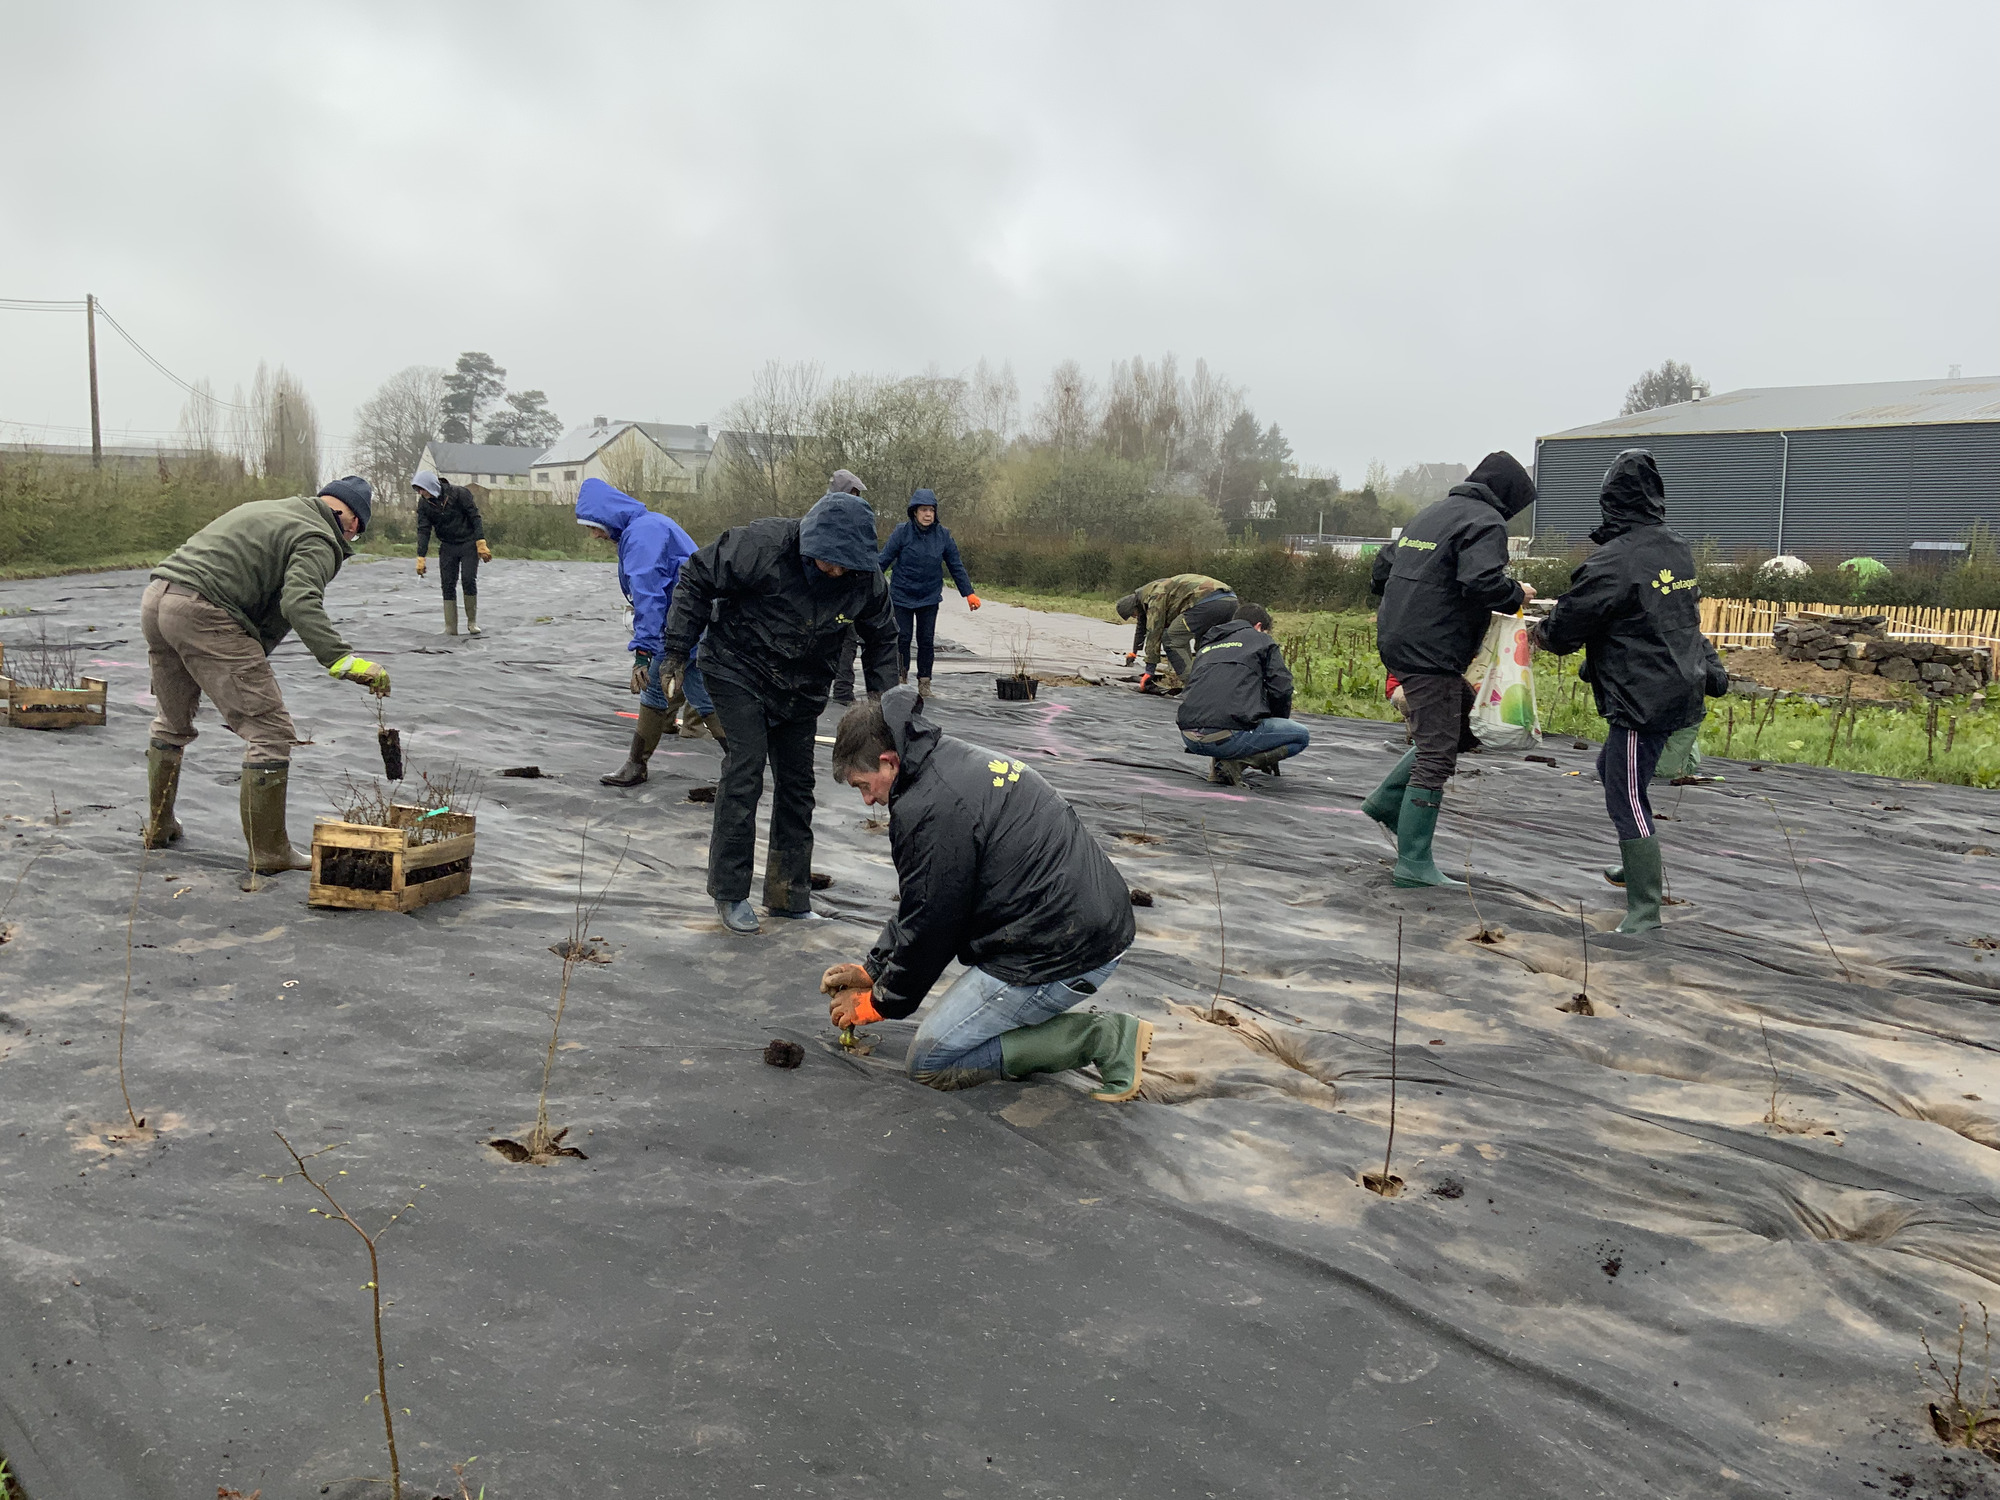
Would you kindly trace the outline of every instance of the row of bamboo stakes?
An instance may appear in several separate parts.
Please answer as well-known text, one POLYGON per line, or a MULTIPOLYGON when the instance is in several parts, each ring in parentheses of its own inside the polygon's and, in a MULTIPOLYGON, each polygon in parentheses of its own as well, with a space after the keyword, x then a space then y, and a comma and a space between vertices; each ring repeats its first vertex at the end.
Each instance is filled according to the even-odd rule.
POLYGON ((1936 607, 1808 604, 1789 604, 1781 602, 1706 598, 1699 602, 1702 632, 1717 644, 1769 646, 1772 628, 1779 619, 1806 615, 1867 614, 1887 616, 1887 633, 1891 638, 1922 639, 1946 646, 2000 648, 2000 610, 1949 610, 1936 607))

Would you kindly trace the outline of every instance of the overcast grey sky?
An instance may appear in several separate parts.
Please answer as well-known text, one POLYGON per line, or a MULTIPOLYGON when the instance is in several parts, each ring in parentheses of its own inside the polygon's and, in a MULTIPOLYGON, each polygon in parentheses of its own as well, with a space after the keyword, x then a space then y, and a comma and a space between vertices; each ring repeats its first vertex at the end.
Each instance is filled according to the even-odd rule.
MULTIPOLYGON (((2000 132, 2000 8, 1990 4, 1346 5, 67 5, 2 0, 0 298, 96 295, 177 374, 247 385, 259 359, 289 365, 316 398, 325 432, 351 432, 354 407, 394 370, 482 348, 563 415, 709 421, 766 358, 817 359, 831 372, 906 373, 1011 359, 1029 405, 1052 362, 1073 355, 1095 376, 1131 354, 1205 356, 1290 436, 1299 459, 1358 480, 1367 461, 1464 460, 1614 414, 1630 379, 1668 355, 1689 361, 1718 387, 2000 374, 2000 221, 1993 159, 2000 132)), ((88 422, 80 320, 0 311, 0 418, 71 440, 88 422)), ((107 435, 171 430, 181 395, 113 340, 101 343, 107 435)))

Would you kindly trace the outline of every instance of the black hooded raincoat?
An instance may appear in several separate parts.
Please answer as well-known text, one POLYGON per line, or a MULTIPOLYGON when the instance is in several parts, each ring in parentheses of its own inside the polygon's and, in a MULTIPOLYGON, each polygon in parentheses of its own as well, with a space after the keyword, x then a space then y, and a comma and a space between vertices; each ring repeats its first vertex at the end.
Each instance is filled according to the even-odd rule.
POLYGON ((1619 454, 1604 477, 1600 498, 1603 524, 1590 534, 1598 549, 1573 573, 1570 586, 1536 634, 1540 647, 1558 654, 1586 650, 1581 676, 1591 683, 1598 710, 1610 723, 1644 735, 1667 735, 1704 718, 1703 697, 1725 694, 1730 678, 1716 651, 1700 630, 1695 564, 1688 544, 1665 524, 1664 485, 1651 452, 1632 448, 1619 454))
POLYGON ((1269 717, 1290 718, 1294 683, 1278 642, 1249 622, 1232 618, 1238 601, 1232 596, 1204 600, 1190 607, 1183 616, 1197 640, 1190 675, 1178 708, 1177 725, 1184 731, 1250 730, 1269 717))

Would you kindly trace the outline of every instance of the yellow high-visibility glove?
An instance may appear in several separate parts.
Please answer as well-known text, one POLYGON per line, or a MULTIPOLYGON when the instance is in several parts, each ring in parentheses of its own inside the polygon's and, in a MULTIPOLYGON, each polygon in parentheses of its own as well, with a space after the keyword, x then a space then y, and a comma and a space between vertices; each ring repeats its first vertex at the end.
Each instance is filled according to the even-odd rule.
POLYGON ((427 573, 427 557, 419 556, 416 560, 416 572, 419 577, 424 577, 427 573))
POLYGON ((390 677, 386 668, 351 654, 340 659, 328 669, 331 677, 358 682, 378 697, 387 697, 390 692, 390 677))
POLYGON ((492 561, 492 555, 487 543, 483 538, 476 542, 476 552, 481 562, 488 562, 492 561))

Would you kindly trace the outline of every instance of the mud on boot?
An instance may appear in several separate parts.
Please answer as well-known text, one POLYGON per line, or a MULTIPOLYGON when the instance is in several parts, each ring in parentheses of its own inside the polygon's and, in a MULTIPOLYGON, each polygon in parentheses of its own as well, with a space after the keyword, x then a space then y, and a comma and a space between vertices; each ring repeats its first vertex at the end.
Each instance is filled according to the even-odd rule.
POLYGON ((645 782, 648 777, 648 763, 669 724, 669 716, 656 709, 642 704, 639 713, 639 723, 631 742, 626 762, 617 770, 600 778, 600 784, 628 788, 645 782))
POLYGON ((183 757, 183 748, 152 741, 147 752, 148 786, 148 815, 142 830, 142 846, 148 849, 163 848, 179 840, 184 832, 175 815, 175 807, 183 757))
POLYGON ((1244 772, 1249 763, 1241 760, 1227 760, 1217 759, 1212 763, 1208 778, 1209 785, 1225 785, 1239 788, 1244 786, 1244 772))
POLYGON ((265 875, 311 868, 311 860, 301 855, 290 843, 287 824, 288 761, 244 762, 240 787, 240 814, 248 852, 248 868, 253 875, 265 875))
POLYGON ((1152 1023, 1121 1013, 1070 1011, 1029 1027, 1006 1032, 1000 1038, 1004 1073, 1011 1079, 1096 1065, 1103 1087, 1091 1095, 1102 1102, 1124 1102, 1136 1095, 1143 1080, 1143 1062, 1150 1049, 1153 1031, 1152 1023))

